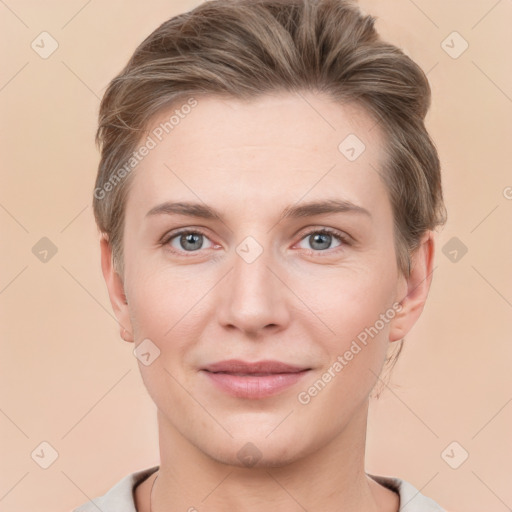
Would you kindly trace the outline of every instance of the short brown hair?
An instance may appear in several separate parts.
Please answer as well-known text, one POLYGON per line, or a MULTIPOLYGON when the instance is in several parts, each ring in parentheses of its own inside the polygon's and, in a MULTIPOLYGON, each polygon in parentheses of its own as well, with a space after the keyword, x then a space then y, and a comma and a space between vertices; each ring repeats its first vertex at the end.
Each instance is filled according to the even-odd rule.
MULTIPOLYGON (((438 154, 424 124, 431 99, 430 85, 422 69, 398 48, 381 40, 374 27, 375 17, 363 14, 351 0, 211 0, 190 11, 165 21, 140 44, 125 67, 110 83, 101 101, 96 141, 102 150, 93 202, 94 213, 99 230, 110 240, 115 270, 123 277, 123 237, 125 205, 133 173, 127 164, 153 118, 164 108, 188 98, 205 94, 252 100, 265 93, 311 91, 325 92, 336 101, 360 105, 380 126, 386 142, 386 157, 379 172, 387 186, 394 217, 395 244, 398 268, 406 276, 410 271, 410 255, 418 246, 423 234, 446 221, 438 154)), ((385 367, 391 372, 403 347, 403 339, 386 359, 385 367)))
POLYGON ((102 150, 93 202, 96 222, 111 244, 115 269, 123 275, 123 249, 124 207, 133 173, 125 165, 124 172, 116 173, 129 160, 154 116, 163 109, 187 97, 205 94, 252 99, 269 92, 310 90, 326 93, 336 101, 360 105, 381 126, 386 142, 386 158, 380 173, 386 184, 393 210, 398 268, 405 274, 409 272, 409 256, 425 232, 445 222, 446 216, 442 194, 439 157, 423 123, 430 104, 431 93, 427 78, 419 66, 395 46, 382 41, 374 28, 375 18, 362 13, 354 3, 347 0, 210 0, 190 11, 172 18, 162 24, 140 44, 125 67, 110 83, 101 102, 96 140, 102 150))

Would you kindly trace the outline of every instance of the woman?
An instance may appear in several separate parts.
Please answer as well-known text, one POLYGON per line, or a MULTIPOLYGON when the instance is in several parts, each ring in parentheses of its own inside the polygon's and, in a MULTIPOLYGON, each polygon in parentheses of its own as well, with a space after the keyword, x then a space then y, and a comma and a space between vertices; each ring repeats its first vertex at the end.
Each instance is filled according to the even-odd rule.
POLYGON ((423 124, 430 102, 430 89, 423 71, 397 48, 380 40, 374 29, 374 21, 346 0, 213 0, 162 24, 137 49, 125 68, 110 84, 101 103, 98 135, 101 157, 94 195, 94 210, 101 237, 102 269, 123 339, 134 344, 143 381, 158 410, 160 466, 130 474, 104 496, 77 509, 82 512, 90 510, 156 512, 169 510, 308 511, 439 511, 444 510, 403 479, 365 474, 364 459, 369 397, 385 365, 388 348, 399 347, 421 313, 431 284, 434 250, 434 229, 445 221, 438 154, 423 124))

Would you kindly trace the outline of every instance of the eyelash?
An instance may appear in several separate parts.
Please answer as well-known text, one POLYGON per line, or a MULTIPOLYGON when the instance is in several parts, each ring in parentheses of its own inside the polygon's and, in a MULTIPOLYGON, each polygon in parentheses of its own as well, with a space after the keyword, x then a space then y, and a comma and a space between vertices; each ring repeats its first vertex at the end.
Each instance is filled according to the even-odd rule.
MULTIPOLYGON (((321 250, 305 249, 309 254, 313 254, 317 257, 331 256, 335 252, 343 248, 344 245, 351 245, 349 238, 345 235, 338 231, 330 228, 313 229, 303 234, 300 240, 301 241, 314 234, 327 234, 332 236, 338 240, 342 245, 332 249, 321 250), (325 255, 321 253, 328 253, 325 255)), ((161 240, 161 245, 166 247, 171 252, 175 254, 184 255, 185 253, 185 257, 194 257, 199 251, 192 251, 176 250, 169 245, 172 240, 183 234, 192 234, 201 235, 209 239, 208 235, 200 229, 185 229, 170 233, 161 240)))

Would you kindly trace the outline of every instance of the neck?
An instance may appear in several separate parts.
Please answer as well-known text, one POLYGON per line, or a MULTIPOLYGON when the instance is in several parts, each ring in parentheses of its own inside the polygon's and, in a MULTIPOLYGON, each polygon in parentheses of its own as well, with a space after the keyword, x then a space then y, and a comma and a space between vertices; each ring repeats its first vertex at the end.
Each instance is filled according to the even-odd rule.
POLYGON ((364 467, 366 427, 368 402, 354 416, 341 433, 327 444, 313 449, 307 454, 283 465, 271 464, 250 468, 227 464, 204 453, 182 436, 159 412, 160 464, 159 476, 153 491, 152 512, 167 510, 199 510, 207 508, 211 512, 234 510, 245 512, 257 512, 268 509, 269 502, 275 512, 302 512, 306 510, 369 512, 398 511, 398 495, 382 487, 366 475, 364 467))

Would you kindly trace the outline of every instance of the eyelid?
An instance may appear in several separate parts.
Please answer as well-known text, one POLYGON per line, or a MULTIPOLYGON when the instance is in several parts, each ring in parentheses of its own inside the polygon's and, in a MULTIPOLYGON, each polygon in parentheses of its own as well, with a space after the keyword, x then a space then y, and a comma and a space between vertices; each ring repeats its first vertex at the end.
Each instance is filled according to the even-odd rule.
POLYGON ((304 227, 305 231, 298 232, 301 236, 301 240, 306 236, 316 233, 327 233, 334 236, 338 238, 346 243, 354 242, 354 240, 349 234, 338 229, 320 225, 316 226, 305 228, 304 227))

